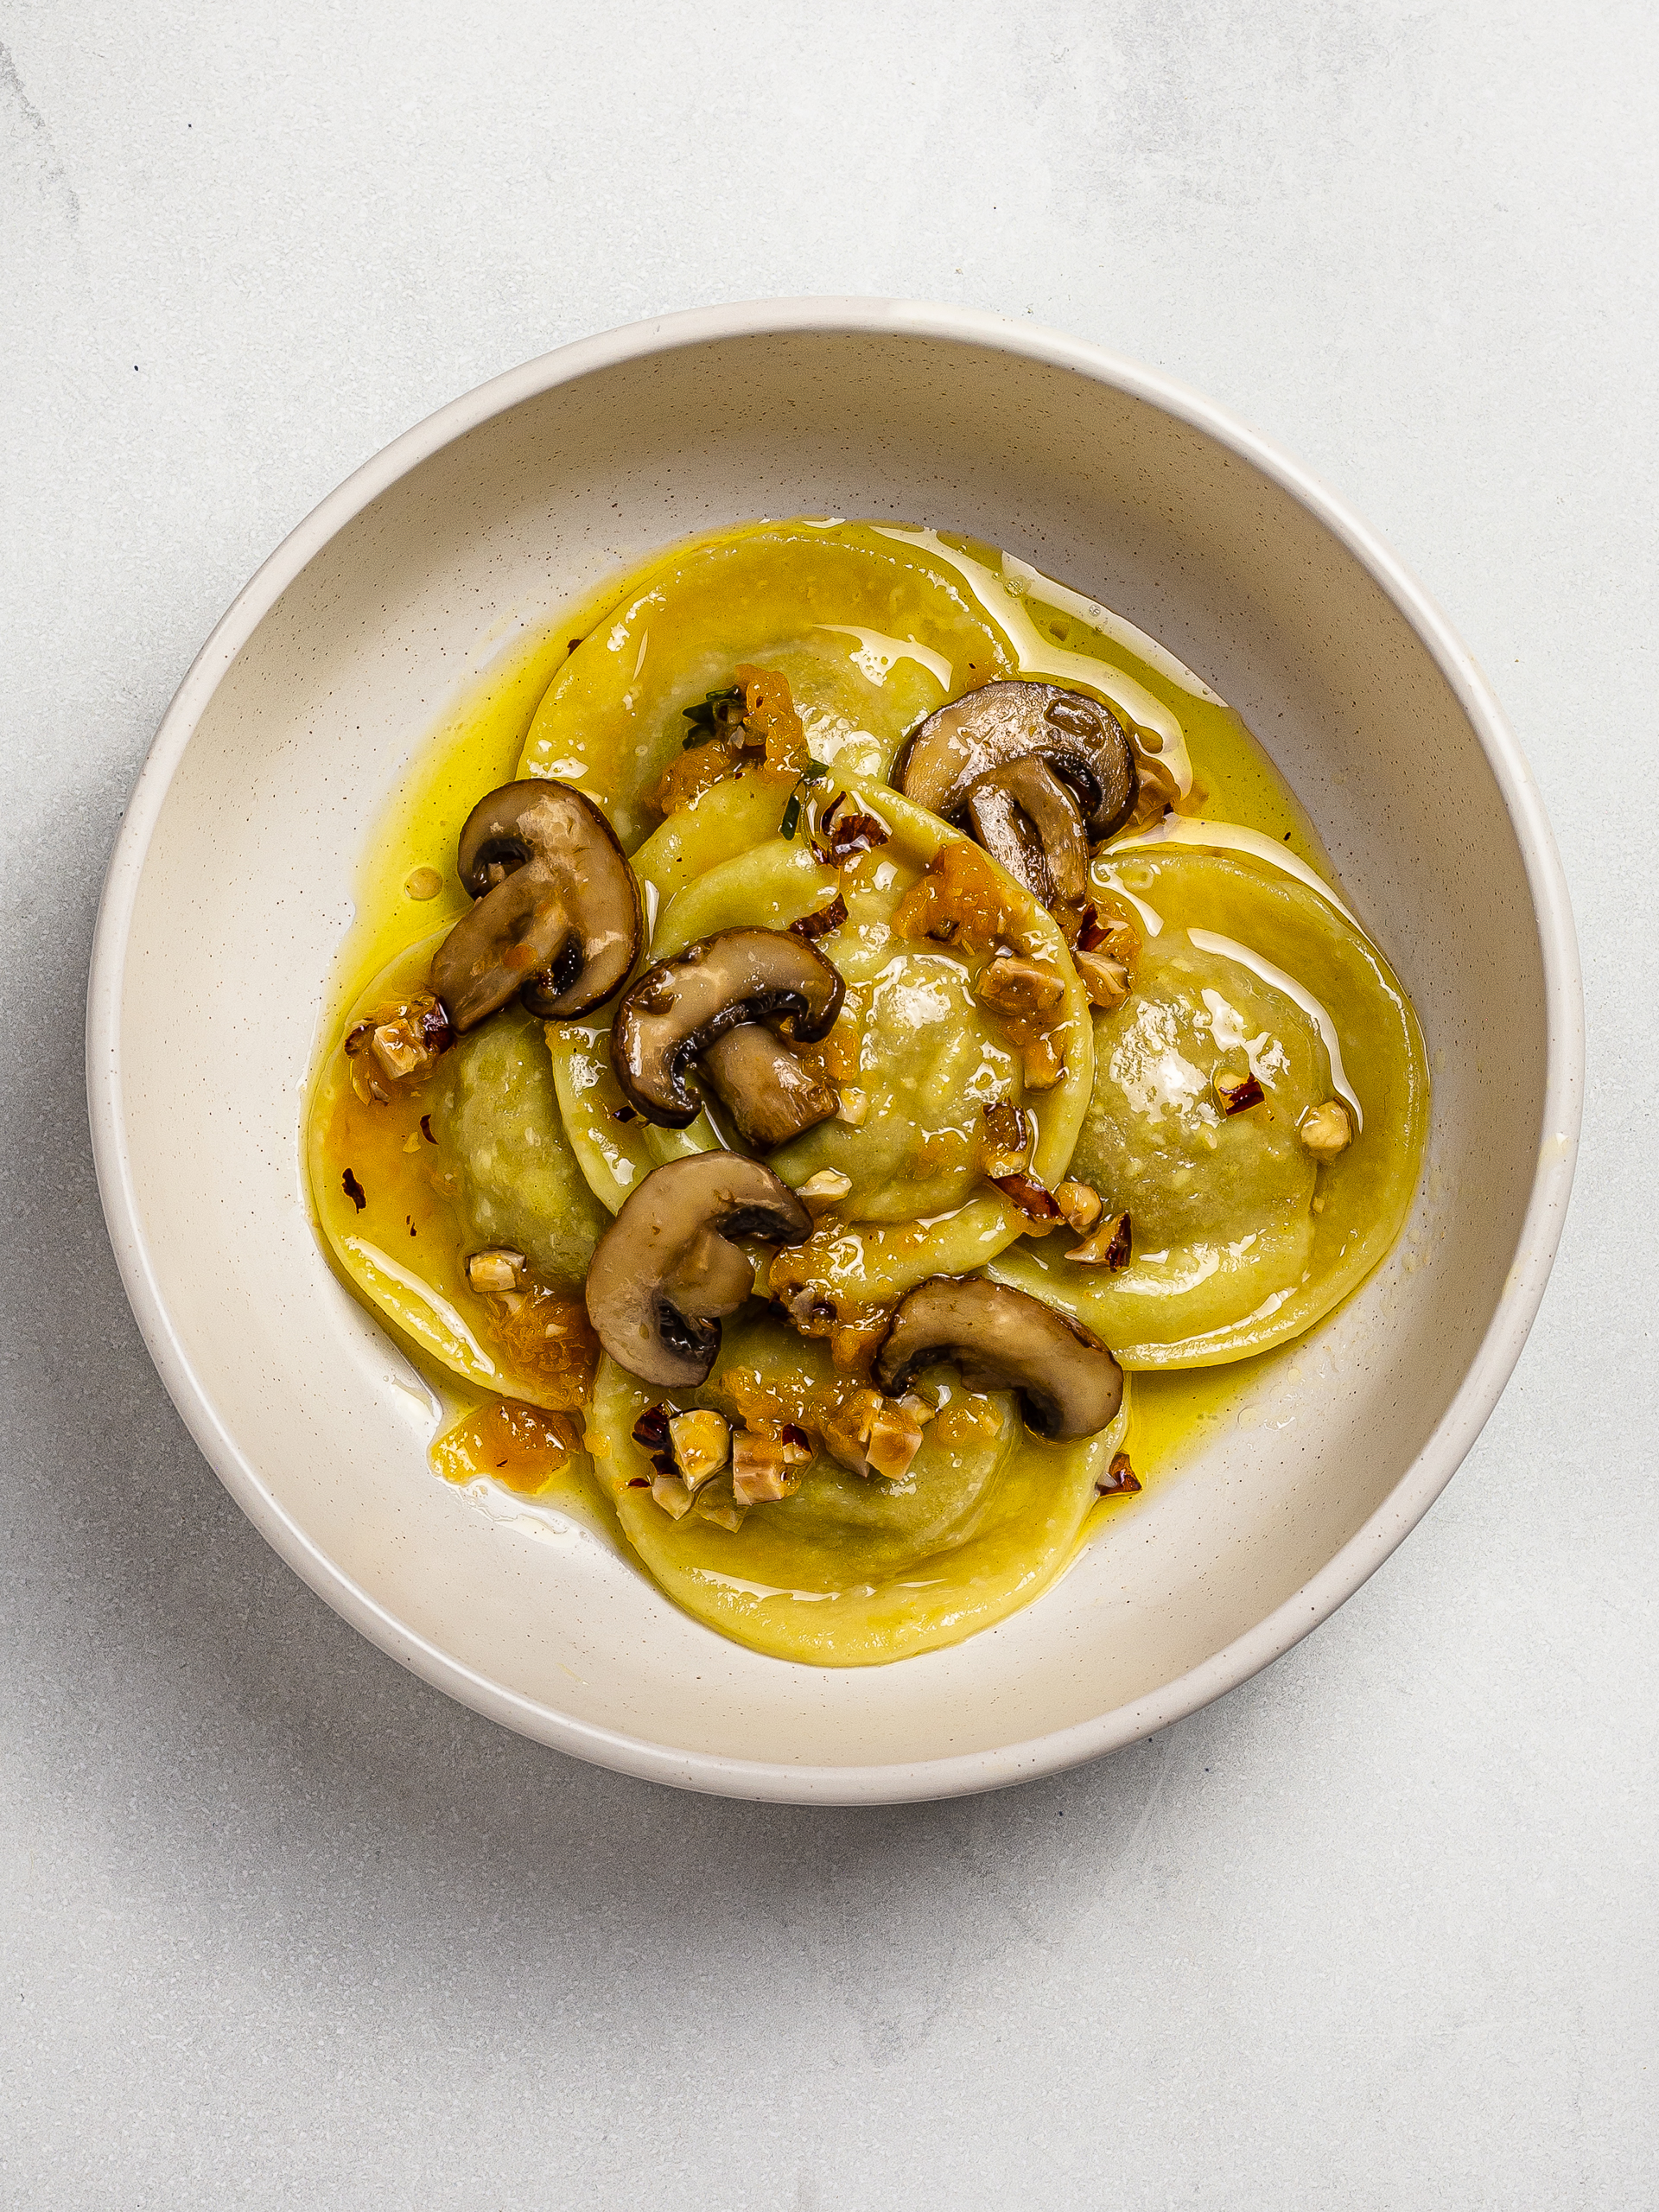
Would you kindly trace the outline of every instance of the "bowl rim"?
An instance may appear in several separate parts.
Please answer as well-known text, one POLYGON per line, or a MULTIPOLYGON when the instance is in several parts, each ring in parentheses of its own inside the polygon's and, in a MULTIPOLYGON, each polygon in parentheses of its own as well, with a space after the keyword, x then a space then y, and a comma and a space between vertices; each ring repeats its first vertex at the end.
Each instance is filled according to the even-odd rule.
POLYGON ((730 1797, 798 1803, 878 1805, 982 1792, 1058 1772, 1136 1741, 1213 1701, 1281 1656, 1353 1594, 1427 1512, 1469 1451, 1509 1379, 1537 1312, 1560 1238, 1572 1182, 1583 1103, 1585 1033, 1579 957, 1566 880, 1535 779, 1484 677, 1435 604, 1379 538, 1305 468, 1214 403, 1163 374, 1084 340, 980 310, 904 300, 825 296, 728 303, 664 315, 566 344, 493 378, 435 410, 358 468, 296 526, 245 585, 203 645, 162 717, 125 810, 100 899, 90 969, 86 1020, 88 1108, 97 1180, 120 1276, 152 1360, 195 1441, 237 1503, 285 1562, 342 1618, 416 1675, 486 1716, 552 1747, 632 1777, 730 1797), (799 1766, 688 1751, 580 1721, 489 1679, 405 1625, 335 1565, 288 1515, 223 1421, 169 1318, 143 1234, 125 1135, 119 1030, 126 957, 142 870, 173 779, 216 687, 274 603, 322 547, 377 497, 446 445, 520 403, 607 367, 721 340, 789 334, 920 337, 1004 352, 1113 386, 1210 436, 1287 492, 1348 548, 1408 622, 1463 708, 1488 760, 1517 839, 1534 907, 1544 969, 1547 1070, 1538 1160, 1520 1236, 1499 1302, 1475 1357, 1437 1427, 1383 1503, 1310 1580, 1245 1633, 1162 1688, 1087 1720, 1019 1743, 930 1760, 842 1766, 799 1766))

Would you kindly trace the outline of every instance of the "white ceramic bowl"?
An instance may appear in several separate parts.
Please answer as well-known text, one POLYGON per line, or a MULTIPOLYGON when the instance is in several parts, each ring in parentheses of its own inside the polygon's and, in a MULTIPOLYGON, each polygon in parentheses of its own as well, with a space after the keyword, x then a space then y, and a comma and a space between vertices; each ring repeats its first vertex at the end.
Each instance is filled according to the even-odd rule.
POLYGON ((99 1179, 122 1276, 157 1367, 203 1452, 260 1531, 339 1612, 423 1678, 514 1729, 626 1772, 715 1792, 804 1802, 876 1802, 971 1792, 1062 1768, 1133 1740, 1218 1696, 1289 1647, 1344 1600, 1409 1531, 1451 1476, 1499 1395, 1538 1305, 1569 1190, 1581 1084, 1582 1018, 1570 912, 1548 828, 1525 764, 1471 658, 1382 545, 1300 470, 1214 408, 1160 377, 1081 343, 981 315, 894 302, 807 301, 693 312, 568 346, 447 406, 350 478, 266 562, 208 640, 164 719, 126 817, 106 886, 91 976, 87 1066, 99 1179), (1039 1603, 958 1648, 881 1669, 827 1673, 754 1656, 690 1621, 594 1540, 517 1526, 428 1474, 426 1393, 324 1265, 306 1217, 298 1135, 302 1084, 366 826, 442 707, 502 643, 617 566, 683 534, 734 518, 808 512, 923 519, 992 540, 1123 613, 1205 677, 1270 746, 1416 1001, 1432 1054, 1435 1101, 1427 1173, 1405 1240, 1359 1296, 1271 1374, 1210 1453, 1151 1489, 1039 1603))

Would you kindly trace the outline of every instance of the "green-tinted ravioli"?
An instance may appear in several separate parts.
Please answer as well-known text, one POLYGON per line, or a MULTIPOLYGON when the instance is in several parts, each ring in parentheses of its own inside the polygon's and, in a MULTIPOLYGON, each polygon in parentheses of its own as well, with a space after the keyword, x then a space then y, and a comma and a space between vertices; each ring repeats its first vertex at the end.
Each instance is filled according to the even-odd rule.
POLYGON ((1070 1173, 1099 1190, 1106 1211, 1130 1214, 1135 1258, 1121 1273, 1065 1258, 1070 1236, 1052 1236, 995 1259, 990 1272, 1078 1314, 1130 1367, 1199 1366, 1243 1357, 1302 1332, 1354 1289, 1397 1237, 1415 1188, 1427 1129, 1427 1083, 1421 1039, 1408 1001, 1382 957, 1331 899, 1254 858, 1184 848, 1099 857, 1096 887, 1133 898, 1142 912, 1147 940, 1127 1004, 1096 1018, 1096 1078, 1070 1173), (1335 1096, 1357 1126, 1353 1142, 1332 1165, 1318 1166, 1296 1133, 1307 1109, 1335 1096), (1216 1087, 1216 1076, 1255 1077, 1262 1103, 1230 1116, 1216 1087))

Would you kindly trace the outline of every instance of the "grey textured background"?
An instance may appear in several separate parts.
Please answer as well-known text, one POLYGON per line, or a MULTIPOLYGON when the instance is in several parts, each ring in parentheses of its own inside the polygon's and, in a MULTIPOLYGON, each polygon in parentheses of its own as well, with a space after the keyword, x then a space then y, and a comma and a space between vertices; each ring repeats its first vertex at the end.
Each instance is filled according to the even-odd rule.
POLYGON ((1654 842, 1657 20, 1649 0, 1001 0, 451 5, 0 0, 0 721, 5 745, 4 1471, 0 1629, 0 2194, 14 2206, 668 2207, 1630 2208, 1656 2202, 1654 842), (1500 1411, 1446 1498, 1391 1564, 1308 1644, 1218 1707, 1102 1765, 990 1799, 888 1813, 797 1813, 682 1797, 567 1763, 452 1707, 353 1636, 262 1547, 190 1446, 138 1343, 105 1241, 85 1132, 79 1024, 97 889, 124 799, 166 700, 206 632, 257 562, 353 465, 448 396, 563 339, 704 300, 801 292, 891 292, 997 308, 1108 342, 1204 388, 1312 464, 1416 567, 1491 673, 1541 777, 1572 878, 1586 956, 1593 1076, 1577 1204, 1543 1316, 1500 1411))

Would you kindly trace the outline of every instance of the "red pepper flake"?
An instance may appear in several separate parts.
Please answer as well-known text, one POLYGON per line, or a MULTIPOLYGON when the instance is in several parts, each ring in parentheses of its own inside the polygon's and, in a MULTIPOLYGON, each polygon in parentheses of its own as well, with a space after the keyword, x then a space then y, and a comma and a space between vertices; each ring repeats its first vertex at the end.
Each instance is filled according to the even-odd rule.
POLYGON ((636 1420, 632 1431, 632 1440, 647 1453, 661 1452, 667 1448, 670 1439, 670 1414, 667 1407, 660 1402, 648 1407, 636 1420))
POLYGON ((1121 1271, 1129 1266, 1132 1256, 1132 1225, 1130 1214, 1126 1211, 1117 1218, 1117 1224, 1107 1249, 1105 1264, 1109 1271, 1121 1271))
POLYGON ((1108 932, 1099 923, 1097 909, 1092 903, 1084 908, 1077 942, 1078 949, 1088 951, 1095 950, 1107 940, 1108 932))
POLYGON ((1253 1072, 1239 1077, 1218 1071, 1214 1079, 1214 1087, 1225 1115, 1230 1117, 1262 1103, 1265 1093, 1253 1072))
POLYGON ((432 1131, 430 1114, 420 1116, 420 1127, 423 1136, 427 1141, 435 1145, 437 1141, 432 1131))
POLYGON ((1053 1197, 1039 1180, 1021 1173, 1014 1173, 1006 1176, 990 1179, 1011 1202, 1030 1219, 1046 1220, 1060 1218, 1060 1210, 1053 1197))
POLYGON ((642 1476, 628 1478, 626 1486, 632 1488, 651 1487, 651 1478, 642 1476))
POLYGON ((1134 1471, 1128 1455, 1120 1452, 1112 1458, 1106 1475, 1098 1480, 1096 1486, 1100 1496, 1125 1495, 1140 1492, 1142 1486, 1134 1471))
POLYGON ((805 1431, 796 1424, 785 1424, 781 1430, 781 1441, 802 1450, 810 1451, 810 1438, 805 1431))
POLYGON ((892 833, 876 817, 861 811, 842 815, 840 810, 847 804, 848 793, 840 791, 817 821, 817 832, 829 846, 828 854, 818 853, 826 865, 843 865, 849 861, 887 842, 892 833))
POLYGON ((837 930, 848 920, 848 909, 844 897, 839 892, 827 905, 798 918, 788 925, 789 931, 809 944, 837 930))
POLYGON ((346 1196, 351 1198, 356 1209, 359 1213, 366 1207, 366 1194, 350 1166, 345 1169, 342 1179, 342 1186, 346 1196))

